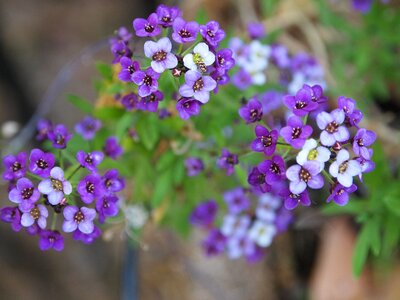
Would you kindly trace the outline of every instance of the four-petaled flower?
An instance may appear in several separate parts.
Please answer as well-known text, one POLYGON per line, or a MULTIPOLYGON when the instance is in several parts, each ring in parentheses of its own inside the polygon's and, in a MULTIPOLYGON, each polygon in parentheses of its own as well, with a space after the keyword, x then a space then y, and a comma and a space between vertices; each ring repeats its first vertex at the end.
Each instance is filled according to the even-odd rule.
POLYGON ((32 173, 37 175, 43 178, 47 178, 50 174, 51 169, 54 167, 55 163, 55 158, 53 154, 51 153, 46 153, 39 149, 33 149, 30 154, 29 161, 30 161, 29 165, 29 169, 32 173))
POLYGON ((320 166, 319 162, 315 161, 308 161, 302 165, 304 166, 294 165, 288 168, 286 172, 286 175, 290 182, 290 187, 289 185, 290 191, 294 194, 301 194, 306 188, 308 186, 313 189, 318 189, 322 188, 324 184, 324 180, 320 174, 320 166))
POLYGON ((209 76, 204 76, 200 73, 196 71, 188 70, 185 75, 185 84, 179 88, 179 93, 184 97, 192 97, 202 103, 207 103, 210 97, 209 92, 215 89, 216 85, 216 81, 209 76))
POLYGON ((259 121, 262 119, 263 113, 263 108, 261 102, 254 98, 249 100, 247 104, 241 107, 238 112, 239 112, 240 117, 246 121, 246 124, 254 123, 259 121))
POLYGON ((297 149, 302 147, 308 137, 312 134, 313 130, 311 126, 307 125, 303 125, 303 122, 301 118, 297 116, 291 116, 287 122, 287 126, 283 127, 280 131, 281 135, 287 143, 289 143, 292 147, 297 149))
POLYGON ((234 166, 238 164, 238 157, 237 155, 230 152, 225 148, 223 148, 222 151, 222 155, 218 158, 217 163, 218 167, 221 168, 226 169, 226 173, 228 176, 232 174, 234 171, 234 166))
POLYGON ((207 67, 211 65, 215 62, 215 54, 211 51, 209 49, 208 45, 205 43, 199 43, 194 47, 193 52, 193 53, 186 54, 183 58, 183 60, 184 66, 188 68, 189 70, 196 71, 203 73, 207 72, 207 67))
POLYGON ((64 174, 63 170, 59 167, 53 167, 50 172, 50 178, 44 180, 40 182, 38 188, 41 193, 47 195, 48 200, 52 205, 56 205, 60 203, 64 199, 65 195, 68 195, 72 193, 72 187, 69 181, 64 179, 64 174))
POLYGON ((349 160, 350 156, 348 151, 342 148, 338 153, 335 161, 331 164, 329 168, 329 172, 333 177, 337 178, 338 182, 345 187, 349 188, 353 183, 353 177, 359 175, 362 171, 360 163, 355 159, 349 160))
POLYGON ((145 70, 146 71, 140 71, 142 70, 137 71, 132 74, 132 81, 139 86, 138 91, 138 95, 141 97, 145 97, 158 90, 158 79, 160 75, 160 74, 155 71, 150 67, 145 70))
POLYGON ((69 205, 64 208, 63 214, 65 219, 62 226, 64 232, 73 232, 78 229, 80 231, 85 234, 89 234, 93 232, 94 228, 93 220, 95 219, 96 215, 96 210, 91 208, 83 207, 79 207, 69 205))
POLYGON ((318 146, 318 144, 316 140, 312 139, 308 139, 305 143, 302 149, 298 154, 296 158, 297 163, 300 165, 304 165, 305 162, 310 161, 316 161, 320 163, 320 170, 322 171, 324 168, 324 164, 329 160, 331 155, 331 151, 327 148, 322 146, 318 146))
POLYGON ((147 19, 141 18, 136 18, 133 22, 133 27, 135 31, 137 36, 142 37, 152 37, 156 36, 161 33, 161 29, 158 25, 158 17, 156 13, 152 13, 147 19))
POLYGON ((186 120, 190 118, 192 116, 198 115, 200 112, 201 102, 192 98, 182 98, 176 103, 176 108, 179 114, 180 118, 186 120))
POLYGON ((104 156, 103 152, 97 151, 86 153, 84 151, 80 150, 79 152, 78 150, 76 157, 81 166, 89 170, 90 171, 96 171, 97 169, 97 165, 99 165, 102 161, 104 157, 104 156))
POLYGON ((150 41, 145 42, 144 46, 144 50, 145 56, 152 59, 151 66, 154 71, 158 73, 162 73, 167 69, 171 69, 177 66, 178 61, 175 55, 172 52, 171 54, 172 46, 171 42, 168 37, 164 37, 156 42, 150 41))
POLYGON ((26 178, 21 178, 16 182, 16 187, 12 189, 9 193, 9 200, 14 203, 19 204, 19 209, 23 212, 29 212, 33 208, 35 203, 39 200, 40 194, 38 190, 30 180, 26 178))
POLYGON ((3 175, 3 179, 9 181, 21 178, 26 175, 26 164, 27 156, 26 152, 20 152, 17 156, 11 155, 6 155, 3 159, 3 163, 5 171, 4 171, 3 175))
POLYGON ((200 32, 204 40, 211 46, 215 48, 218 47, 220 41, 224 39, 225 37, 225 32, 219 27, 219 23, 215 21, 210 21, 205 25, 201 25, 200 28, 200 32))
POLYGON ((199 31, 199 27, 198 23, 193 21, 189 22, 187 22, 183 19, 180 17, 178 17, 174 20, 173 25, 173 30, 172 37, 175 42, 180 43, 186 43, 195 41, 198 33, 199 31))
POLYGON ((76 124, 75 129, 75 131, 79 134, 86 140, 92 140, 94 137, 96 133, 100 129, 102 125, 101 121, 91 117, 92 116, 85 116, 81 122, 76 124))
POLYGON ((294 114, 298 116, 304 116, 318 107, 318 103, 313 101, 312 100, 312 95, 310 90, 304 87, 298 91, 295 96, 288 95, 284 97, 283 101, 286 106, 290 109, 291 109, 294 114))
POLYGON ((324 112, 324 111, 318 114, 316 120, 318 127, 322 130, 320 137, 321 144, 325 146, 333 146, 337 142, 343 142, 348 140, 350 136, 349 132, 345 126, 340 126, 344 121, 345 115, 342 109, 335 109, 330 113, 324 112))
POLYGON ((278 131, 276 130, 272 130, 270 131, 266 128, 258 124, 255 128, 255 133, 257 138, 252 142, 251 147, 252 150, 258 152, 264 152, 265 155, 268 156, 272 155, 275 151, 278 138, 278 131))

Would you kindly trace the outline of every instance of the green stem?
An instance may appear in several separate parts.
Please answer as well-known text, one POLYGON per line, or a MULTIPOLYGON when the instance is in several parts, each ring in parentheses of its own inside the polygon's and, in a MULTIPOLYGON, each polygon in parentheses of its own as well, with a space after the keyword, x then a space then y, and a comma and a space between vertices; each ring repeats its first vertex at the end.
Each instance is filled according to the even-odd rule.
POLYGON ((62 170, 64 167, 62 156, 62 151, 60 148, 58 151, 58 155, 59 163, 62 170))
POLYGON ((304 124, 307 124, 308 116, 308 114, 306 114, 304 118, 304 124))
POLYGON ((32 177, 32 179, 36 179, 41 181, 44 179, 39 176, 31 173, 25 173, 30 177, 32 177))
POLYGON ((185 50, 181 55, 183 56, 190 52, 194 46, 197 44, 193 43, 190 47, 185 50))
POLYGON ((327 171, 326 170, 322 170, 322 173, 327 180, 332 184, 335 182, 333 180, 327 171))
POLYGON ((57 213, 54 212, 53 215, 51 227, 52 230, 55 230, 56 227, 57 217, 58 216, 57 213))
POLYGON ((80 165, 70 174, 72 175, 68 176, 67 181, 69 181, 79 170, 82 166, 80 165))
POLYGON ((182 52, 183 48, 183 44, 180 44, 180 45, 177 52, 179 54, 182 52))
POLYGON ((286 150, 286 151, 282 156, 283 159, 285 159, 287 155, 288 155, 291 150, 290 148, 286 150))

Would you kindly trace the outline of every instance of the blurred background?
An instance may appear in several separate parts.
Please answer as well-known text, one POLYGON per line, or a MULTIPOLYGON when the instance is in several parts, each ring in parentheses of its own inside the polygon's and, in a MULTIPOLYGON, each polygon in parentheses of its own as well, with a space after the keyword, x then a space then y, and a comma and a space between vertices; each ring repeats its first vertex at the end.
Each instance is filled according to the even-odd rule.
MULTIPOLYGON (((203 234, 195 231, 187 241, 167 230, 147 226, 136 260, 126 266, 139 276, 139 299, 195 300, 322 299, 400 299, 400 265, 394 261, 396 250, 385 263, 369 264, 358 280, 353 277, 351 263, 357 233, 360 227, 352 215, 328 217, 311 209, 302 214, 293 229, 276 239, 264 262, 249 266, 245 261, 230 261, 224 257, 209 259, 202 254, 199 244, 203 234)), ((343 94, 356 99, 368 116, 363 125, 377 132, 384 149, 384 162, 390 164, 393 175, 392 180, 396 183, 400 142, 399 123, 400 101, 400 30, 399 1, 393 0, 386 4, 374 0, 372 11, 365 15, 353 9, 351 0, 285 0, 279 1, 196 0, 192 1, 167 1, 162 3, 181 6, 186 19, 193 19, 199 9, 204 7, 210 19, 215 19, 234 32, 240 32, 248 21, 264 21, 268 33, 277 35, 277 41, 287 46, 291 53, 306 51, 314 55, 324 67, 332 96, 343 94)), ((120 0, 108 1, 0 0, 0 124, 2 131, 1 147, 3 152, 9 150, 11 137, 20 129, 26 126, 33 115, 38 114, 71 125, 81 118, 65 100, 65 94, 75 94, 94 101, 95 93, 92 80, 95 73, 94 61, 112 62, 106 39, 120 26, 131 28, 132 20, 137 17, 147 17, 160 2, 156 1, 120 0)), ((126 263, 126 240, 116 231, 106 233, 107 241, 97 241, 91 247, 67 239, 63 253, 41 252, 37 247, 37 241, 23 233, 15 234, 8 224, 0 223, 0 299, 122 299, 123 267, 126 263)), ((5 205, 6 186, 0 186, 1 197, 0 204, 5 205)), ((14 146, 26 145, 28 140, 21 138, 14 146)))

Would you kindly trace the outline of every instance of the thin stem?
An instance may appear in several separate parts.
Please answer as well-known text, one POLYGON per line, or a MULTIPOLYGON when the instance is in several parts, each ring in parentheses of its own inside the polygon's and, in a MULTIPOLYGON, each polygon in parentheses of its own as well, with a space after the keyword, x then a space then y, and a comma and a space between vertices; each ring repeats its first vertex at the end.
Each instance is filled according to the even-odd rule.
POLYGON ((41 181, 44 179, 39 176, 32 173, 26 173, 26 174, 34 179, 36 179, 41 181))
POLYGON ((322 172, 322 173, 327 180, 332 184, 335 182, 333 180, 327 171, 323 169, 322 172))
POLYGON ((283 159, 285 159, 287 155, 288 155, 291 150, 290 148, 286 150, 286 151, 282 156, 283 159))
POLYGON ((194 49, 195 43, 193 43, 190 47, 185 50, 181 55, 184 56, 185 55, 192 50, 193 47, 194 49))
POLYGON ((62 156, 62 151, 60 148, 58 151, 58 155, 59 163, 62 170, 64 167, 62 156))
POLYGON ((307 124, 308 116, 310 114, 306 114, 304 118, 304 124, 307 124))
POLYGON ((56 226, 57 218, 58 217, 57 213, 54 212, 53 215, 51 227, 52 230, 55 230, 56 226))
POLYGON ((182 52, 183 48, 183 44, 180 44, 180 45, 177 52, 179 54, 182 52))
POLYGON ((69 181, 79 170, 82 166, 80 164, 72 173, 69 177, 68 175, 67 181, 69 181))

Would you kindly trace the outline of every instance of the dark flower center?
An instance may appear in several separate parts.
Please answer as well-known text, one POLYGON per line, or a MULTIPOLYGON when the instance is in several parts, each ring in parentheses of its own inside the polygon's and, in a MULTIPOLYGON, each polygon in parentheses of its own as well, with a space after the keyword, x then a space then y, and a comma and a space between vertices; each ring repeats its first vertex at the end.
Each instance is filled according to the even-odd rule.
POLYGON ((112 184, 112 180, 110 179, 106 179, 105 182, 106 187, 109 188, 112 184))
POLYGON ((260 173, 257 177, 257 180, 258 184, 263 184, 265 181, 265 174, 260 173))
POLYGON ((185 109, 189 109, 190 108, 190 104, 191 103, 187 102, 183 104, 183 106, 185 109))
POLYGON ((157 100, 155 95, 154 94, 153 92, 152 94, 150 94, 148 98, 148 102, 155 102, 157 100))
POLYGON ((143 80, 145 85, 150 86, 152 85, 152 77, 148 75, 147 74, 144 78, 144 80, 143 80))
POLYGON ((311 179, 311 175, 307 169, 303 168, 301 168, 299 175, 300 180, 306 182, 306 183, 311 179))
POLYGON ((35 221, 39 219, 40 215, 40 210, 36 207, 34 207, 30 212, 30 213, 32 217, 35 221))
POLYGON ((152 58, 153 60, 159 62, 165 60, 167 56, 167 53, 165 51, 161 50, 157 52, 152 56, 152 58))
POLYGON ((275 174, 280 174, 281 172, 280 168, 279 167, 276 163, 272 163, 270 167, 270 171, 275 174))
POLYGON ((343 188, 341 189, 339 189, 336 193, 337 196, 339 196, 345 192, 343 188))
POLYGON ((94 193, 95 186, 94 185, 92 182, 87 182, 86 185, 86 189, 88 193, 94 193))
POLYGON ((235 164, 235 160, 234 156, 230 155, 226 158, 227 163, 233 165, 235 164))
POLYGON ((85 162, 89 164, 92 164, 93 162, 92 156, 89 154, 85 157, 85 162))
POLYGON ((170 23, 172 20, 170 16, 163 16, 162 19, 162 21, 166 23, 170 23))
POLYGON ((27 188, 23 189, 22 194, 22 198, 25 200, 29 199, 32 196, 34 189, 32 186, 31 188, 27 188))
POLYGON ((144 27, 145 31, 149 33, 153 32, 154 28, 155 27, 150 24, 146 24, 144 27))
POLYGON ((216 36, 215 35, 214 32, 208 29, 207 31, 207 35, 212 38, 216 36))
POLYGON ((361 138, 357 140, 357 144, 361 147, 363 147, 364 146, 363 141, 363 139, 361 138))
POLYGON ((62 181, 58 180, 59 179, 52 178, 51 181, 53 189, 57 191, 63 191, 63 185, 62 181))
POLYGON ((196 92, 201 90, 204 86, 204 83, 202 78, 200 78, 194 83, 193 88, 193 90, 196 92))
POLYGON ((259 116, 259 111, 256 109, 252 109, 250 112, 250 116, 253 122, 254 121, 258 121, 262 119, 259 116))
POLYGON ((39 167, 37 168, 44 169, 48 168, 48 164, 45 160, 41 159, 39 159, 36 163, 36 165, 39 167))
POLYGON ((307 105, 306 102, 301 101, 297 101, 295 105, 296 110, 297 109, 301 109, 305 107, 307 105))
POLYGON ((107 200, 104 200, 103 203, 103 208, 106 208, 104 209, 109 208, 109 204, 107 200))
POLYGON ((65 141, 65 137, 63 135, 59 134, 57 134, 56 139, 56 144, 60 145, 64 145, 65 141))
POLYGON ((132 74, 136 71, 135 70, 134 66, 130 65, 127 69, 128 69, 129 73, 132 74))
POLYGON ((74 216, 74 221, 79 224, 81 222, 84 220, 84 214, 80 211, 78 211, 74 216))
POLYGON ((20 163, 18 162, 14 162, 12 166, 12 171, 14 172, 19 171, 22 167, 20 163))
POLYGON ((296 194, 290 193, 289 197, 292 199, 299 199, 300 197, 300 195, 296 194))
POLYGON ((185 29, 181 29, 179 32, 179 35, 184 38, 188 38, 192 36, 190 32, 185 29))
POLYGON ((299 137, 302 132, 302 131, 301 127, 294 127, 296 128, 292 128, 292 139, 296 139, 299 138, 299 137))
POLYGON ((261 141, 264 147, 268 147, 272 145, 272 139, 271 135, 267 135, 269 136, 263 136, 261 137, 261 141))
POLYGON ((224 56, 223 58, 220 54, 218 57, 218 61, 220 65, 223 65, 225 61, 224 56))
POLYGON ((339 167, 339 173, 341 174, 345 173, 348 167, 348 161, 346 161, 342 163, 339 167))
POLYGON ((327 125, 325 129, 328 133, 332 134, 332 133, 336 132, 339 126, 339 124, 335 121, 330 122, 328 125, 327 125))

